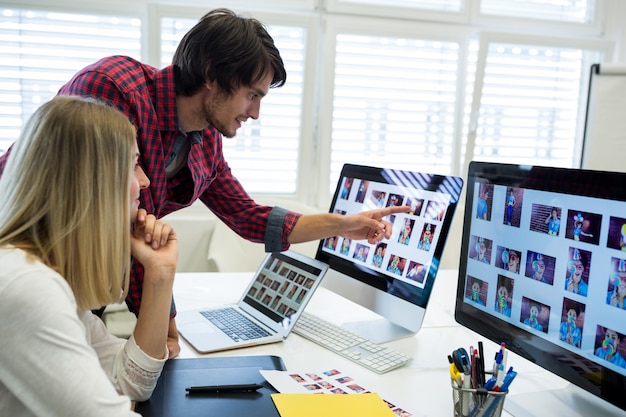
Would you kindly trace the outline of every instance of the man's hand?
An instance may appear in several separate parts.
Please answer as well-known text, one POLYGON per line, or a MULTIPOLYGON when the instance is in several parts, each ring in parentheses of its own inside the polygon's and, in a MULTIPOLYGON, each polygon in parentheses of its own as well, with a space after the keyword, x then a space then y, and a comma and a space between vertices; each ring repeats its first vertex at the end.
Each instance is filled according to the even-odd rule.
POLYGON ((390 214, 410 212, 410 206, 393 206, 380 209, 373 210, 350 215, 342 216, 343 220, 338 234, 344 237, 355 239, 367 239, 368 243, 372 244, 376 243, 384 238, 390 239, 392 231, 392 224, 382 219, 390 214))
POLYGON ((391 237, 392 229, 392 224, 382 219, 391 214, 410 212, 410 206, 392 206, 384 208, 367 211, 356 214, 347 215, 343 215, 331 213, 304 215, 300 217, 289 235, 288 240, 290 244, 299 243, 327 238, 333 236, 340 236, 348 238, 360 240, 365 239, 371 244, 376 243, 384 238, 388 239, 391 237))

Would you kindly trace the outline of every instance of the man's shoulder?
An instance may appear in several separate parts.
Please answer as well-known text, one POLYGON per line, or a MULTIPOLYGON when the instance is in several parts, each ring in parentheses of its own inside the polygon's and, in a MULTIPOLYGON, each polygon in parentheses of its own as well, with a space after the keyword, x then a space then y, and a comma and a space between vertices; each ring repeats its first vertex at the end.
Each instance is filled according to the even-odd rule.
POLYGON ((106 79, 123 89, 134 90, 151 82, 159 72, 158 68, 145 64, 132 57, 120 55, 116 55, 103 58, 89 65, 78 72, 73 79, 67 86, 75 85, 84 82, 97 82, 96 80, 106 79))

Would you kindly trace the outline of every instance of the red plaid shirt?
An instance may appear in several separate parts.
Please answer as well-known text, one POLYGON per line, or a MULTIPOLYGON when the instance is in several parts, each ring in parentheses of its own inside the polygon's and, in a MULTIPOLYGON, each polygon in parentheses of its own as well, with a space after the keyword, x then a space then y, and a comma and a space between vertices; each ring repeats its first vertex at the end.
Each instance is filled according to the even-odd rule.
MULTIPOLYGON (((300 215, 292 212, 280 217, 282 228, 279 240, 265 234, 272 207, 258 206, 232 174, 222 152, 222 135, 211 126, 198 133, 201 140, 192 142, 188 158, 188 169, 182 169, 172 178, 166 180, 165 163, 172 150, 176 137, 180 134, 178 120, 173 67, 169 66, 161 70, 144 64, 126 56, 114 56, 105 58, 81 70, 66 84, 60 89, 59 94, 95 97, 112 105, 126 114, 137 129, 137 137, 141 158, 141 164, 151 182, 149 188, 141 192, 141 206, 159 218, 192 204, 198 198, 214 213, 231 228, 243 237, 254 242, 265 242, 267 251, 286 250, 289 245, 286 239, 300 215)), ((143 269, 138 262, 133 262, 129 294, 127 300, 130 310, 136 313, 140 308, 143 269)), ((4 167, 9 151, 0 157, 0 173, 4 167)), ((172 317, 176 313, 172 308, 172 317)))

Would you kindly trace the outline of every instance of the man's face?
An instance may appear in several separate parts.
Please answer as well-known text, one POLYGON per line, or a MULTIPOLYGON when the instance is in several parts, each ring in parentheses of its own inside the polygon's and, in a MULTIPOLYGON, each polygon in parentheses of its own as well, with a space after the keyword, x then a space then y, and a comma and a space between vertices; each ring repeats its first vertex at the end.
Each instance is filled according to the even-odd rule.
POLYGON ((242 86, 236 89, 232 95, 228 95, 219 88, 216 83, 213 83, 210 93, 204 102, 204 117, 209 124, 217 129, 224 137, 231 138, 235 136, 237 131, 249 118, 258 119, 260 110, 260 104, 261 100, 269 91, 269 87, 273 77, 273 73, 269 73, 257 83, 251 86, 242 86))

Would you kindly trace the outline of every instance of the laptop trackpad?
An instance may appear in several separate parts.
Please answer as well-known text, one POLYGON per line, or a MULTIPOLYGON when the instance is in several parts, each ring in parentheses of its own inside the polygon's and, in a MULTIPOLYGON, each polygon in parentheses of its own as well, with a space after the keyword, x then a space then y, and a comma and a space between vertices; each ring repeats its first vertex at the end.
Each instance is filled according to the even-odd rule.
POLYGON ((214 333, 218 331, 215 327, 211 325, 206 321, 199 321, 197 322, 193 322, 184 324, 180 329, 181 333, 189 335, 194 334, 203 334, 214 333))

